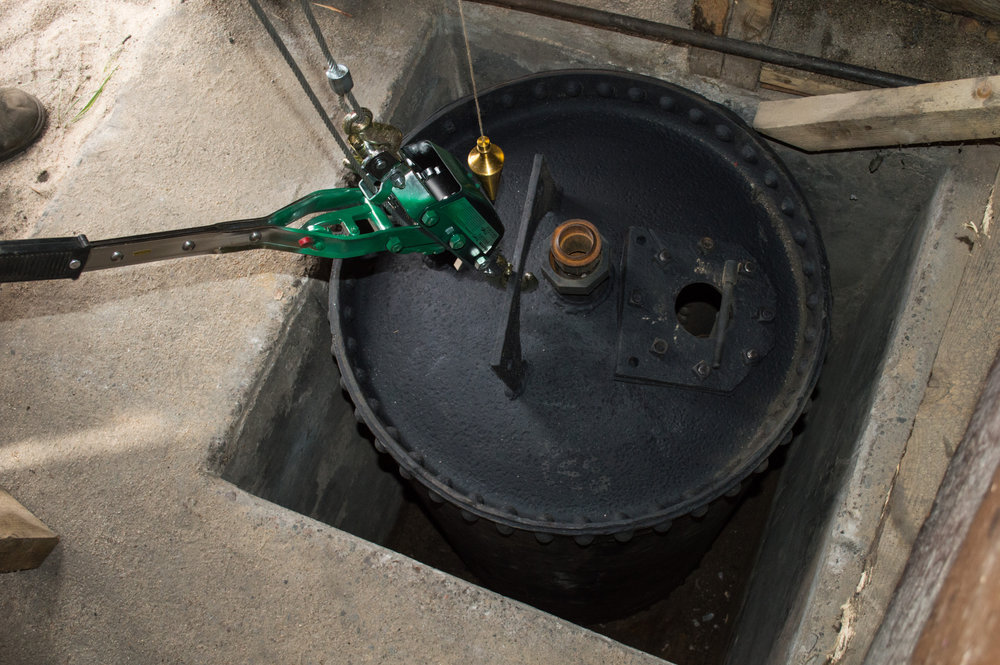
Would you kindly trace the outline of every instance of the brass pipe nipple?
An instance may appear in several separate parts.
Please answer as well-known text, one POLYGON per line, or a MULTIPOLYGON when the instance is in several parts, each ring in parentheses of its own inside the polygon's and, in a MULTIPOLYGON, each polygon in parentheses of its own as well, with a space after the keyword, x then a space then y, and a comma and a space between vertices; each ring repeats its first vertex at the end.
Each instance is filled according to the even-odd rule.
POLYGON ((479 179, 487 195, 491 201, 495 201, 497 194, 501 172, 504 164, 504 153, 499 147, 492 143, 486 135, 482 135, 477 139, 476 146, 470 151, 467 159, 469 168, 479 179))

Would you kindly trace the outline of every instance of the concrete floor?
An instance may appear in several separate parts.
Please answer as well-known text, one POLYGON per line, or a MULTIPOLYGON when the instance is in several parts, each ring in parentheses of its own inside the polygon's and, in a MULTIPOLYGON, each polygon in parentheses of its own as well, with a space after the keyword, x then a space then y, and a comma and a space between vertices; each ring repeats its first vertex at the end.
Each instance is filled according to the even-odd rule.
MULTIPOLYGON (((6 360, 0 378, 0 483, 61 536, 61 543, 39 570, 0 576, 0 662, 392 662, 483 663, 533 662, 633 663, 662 661, 247 494, 211 473, 283 337, 283 328, 299 309, 312 264, 298 257, 261 253, 202 258, 87 275, 77 282, 4 285, 0 290, 0 352, 6 360)), ((93 239, 240 218, 276 209, 306 192, 336 184, 340 157, 279 56, 244 4, 202 0, 99 3, 32 0, 0 7, 1 83, 35 90, 55 113, 44 140, 20 157, 0 165, 0 238, 86 234, 93 239), (102 79, 108 61, 119 66, 94 108, 74 124, 72 114, 102 79)), ((321 15, 339 56, 351 65, 363 104, 384 108, 420 44, 409 36, 444 10, 436 1, 362 3, 350 2, 351 20, 321 15)), ((683 51, 596 33, 608 61, 627 59, 640 49, 659 54, 664 71, 684 62, 683 51)), ((319 66, 303 21, 292 6, 266 4, 302 59, 319 66)), ((630 2, 616 10, 679 23, 687 18, 685 3, 630 2)), ((977 62, 926 58, 917 62, 919 76, 965 75, 977 62)), ((791 19, 776 26, 793 41, 812 37, 791 19)))

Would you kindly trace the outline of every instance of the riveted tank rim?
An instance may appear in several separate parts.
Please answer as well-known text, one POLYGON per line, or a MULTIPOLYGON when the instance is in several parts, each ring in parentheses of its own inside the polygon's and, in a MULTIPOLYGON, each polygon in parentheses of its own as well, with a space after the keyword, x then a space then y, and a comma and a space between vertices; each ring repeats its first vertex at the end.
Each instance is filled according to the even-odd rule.
MULTIPOLYGON (((481 93, 481 98, 511 87, 535 84, 535 88, 571 78, 566 88, 567 94, 575 96, 590 92, 577 80, 613 78, 618 84, 635 84, 623 93, 633 102, 665 105, 664 98, 650 100, 647 89, 651 87, 710 107, 726 123, 713 125, 705 122, 704 115, 690 113, 689 121, 714 140, 732 144, 736 135, 746 140, 742 149, 747 162, 758 163, 769 193, 786 216, 800 218, 801 225, 788 245, 799 247, 802 253, 808 245, 810 257, 819 263, 808 276, 799 268, 795 275, 798 284, 819 281, 819 287, 802 296, 815 300, 806 307, 789 373, 799 374, 797 386, 786 398, 779 419, 781 426, 774 428, 768 438, 771 443, 763 446, 737 469, 729 470, 724 488, 706 488, 683 501, 639 515, 620 515, 598 521, 553 521, 488 504, 455 488, 449 481, 423 466, 420 458, 402 444, 395 429, 385 425, 371 406, 351 360, 352 353, 341 329, 344 312, 341 303, 341 261, 334 261, 331 281, 330 314, 334 353, 341 371, 343 385, 356 406, 356 417, 372 430, 378 448, 390 454, 399 466, 401 475, 419 482, 432 497, 441 499, 476 518, 483 518, 505 528, 538 533, 571 536, 605 536, 654 529, 686 515, 695 515, 746 482, 755 471, 765 466, 769 457, 779 445, 790 441, 792 428, 816 385, 829 332, 830 311, 832 307, 827 261, 813 218, 797 186, 773 150, 733 112, 678 86, 645 76, 610 70, 560 70, 540 73, 498 85, 481 93), (821 350, 810 358, 802 359, 804 346, 821 350), (752 161, 746 152, 748 147, 757 153, 752 161), (777 193, 784 195, 779 203, 777 193)), ((430 117, 415 133, 420 132, 458 108, 471 102, 471 98, 463 98, 445 107, 430 117)), ((615 86, 597 84, 596 93, 601 96, 624 96, 615 86)))

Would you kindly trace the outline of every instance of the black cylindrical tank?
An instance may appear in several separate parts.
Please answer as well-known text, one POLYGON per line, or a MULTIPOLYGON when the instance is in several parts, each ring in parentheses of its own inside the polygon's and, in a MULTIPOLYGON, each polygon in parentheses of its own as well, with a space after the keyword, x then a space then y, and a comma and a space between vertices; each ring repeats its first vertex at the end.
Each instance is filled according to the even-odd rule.
MULTIPOLYGON (((331 286, 333 349, 358 415, 423 496, 440 527, 473 572, 497 590, 576 620, 602 620, 640 608, 662 596, 695 566, 729 516, 749 475, 764 468, 776 446, 791 439, 791 429, 815 385, 827 337, 830 302, 825 254, 807 205, 774 152, 733 113, 689 91, 646 77, 606 71, 569 71, 535 75, 485 92, 479 97, 487 132, 508 156, 496 205, 507 230, 500 251, 512 255, 535 154, 543 154, 560 195, 535 228, 525 259, 538 284, 520 297, 520 341, 528 369, 523 390, 515 397, 490 368, 508 319, 507 293, 470 269, 416 256, 381 256, 335 264, 331 286), (599 231, 606 277, 587 294, 565 293, 551 276, 550 239, 556 227, 570 219, 586 219, 599 231)), ((410 137, 430 140, 463 158, 479 135, 473 101, 467 98, 440 111, 410 137)))

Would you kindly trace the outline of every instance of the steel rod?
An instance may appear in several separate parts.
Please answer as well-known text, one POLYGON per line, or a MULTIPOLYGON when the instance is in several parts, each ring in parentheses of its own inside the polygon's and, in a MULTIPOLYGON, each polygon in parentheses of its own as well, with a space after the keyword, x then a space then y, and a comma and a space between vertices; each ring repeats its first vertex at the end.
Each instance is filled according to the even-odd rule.
POLYGON ((551 0, 468 0, 474 2, 529 13, 660 42, 688 45, 866 84, 878 87, 899 87, 919 84, 925 81, 867 68, 767 46, 700 32, 690 29, 551 0))

